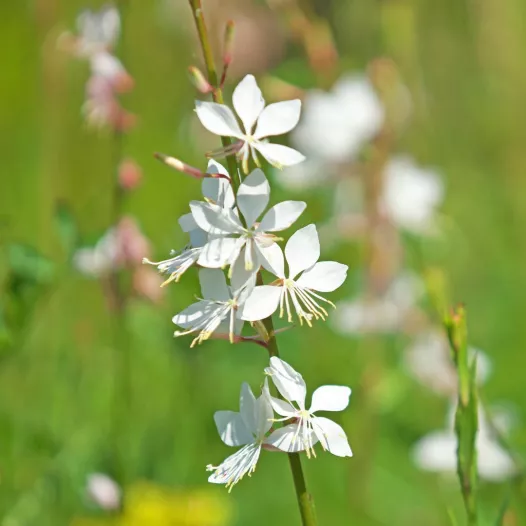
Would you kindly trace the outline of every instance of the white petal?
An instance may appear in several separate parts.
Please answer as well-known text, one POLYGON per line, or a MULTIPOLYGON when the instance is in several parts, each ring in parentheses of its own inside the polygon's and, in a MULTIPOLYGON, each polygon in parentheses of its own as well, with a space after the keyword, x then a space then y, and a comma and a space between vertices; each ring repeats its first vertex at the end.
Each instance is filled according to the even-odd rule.
POLYGON ((184 329, 189 329, 194 326, 202 319, 209 314, 211 309, 207 302, 198 301, 174 316, 173 315, 172 322, 184 329))
POLYGON ((279 392, 286 400, 298 402, 301 408, 304 408, 306 393, 306 386, 301 374, 294 370, 289 364, 277 357, 270 357, 270 367, 266 368, 265 373, 269 375, 279 392))
POLYGON ((213 269, 218 269, 224 267, 229 260, 234 260, 239 253, 240 247, 239 248, 240 242, 244 240, 240 238, 233 238, 219 237, 210 240, 202 249, 201 253, 197 262, 201 266, 213 269))
MULTIPOLYGON (((204 178, 202 182, 202 193, 205 198, 212 201, 222 207, 231 209, 235 202, 235 198, 230 181, 222 178, 204 178)), ((228 176, 230 176, 223 166, 215 160, 211 159, 208 164, 207 173, 218 173, 228 176)))
POLYGON ((263 212, 268 205, 270 194, 270 186, 262 170, 258 168, 251 172, 240 185, 237 195, 237 204, 240 211, 246 221, 248 227, 252 226, 263 212))
POLYGON ((309 269, 305 271, 297 281, 298 286, 322 292, 331 292, 341 286, 345 280, 347 275, 348 266, 346 265, 335 262, 319 262, 309 269))
POLYGON ((269 395, 269 399, 272 407, 277 414, 284 417, 289 417, 291 418, 296 416, 298 412, 294 406, 288 402, 269 395))
POLYGON ((268 271, 281 278, 285 278, 284 271, 284 256, 281 247, 277 243, 273 243, 269 246, 260 245, 256 237, 256 243, 260 256, 261 265, 268 271))
POLYGON ((271 232, 284 230, 292 225, 306 208, 306 203, 299 201, 285 201, 280 203, 279 203, 268 210, 257 229, 259 232, 271 232))
POLYGON ((220 270, 204 268, 199 270, 199 281, 203 298, 218 301, 228 301, 230 297, 229 291, 224 273, 220 270))
POLYGON ((254 288, 255 283, 257 268, 250 270, 246 270, 243 254, 241 254, 236 260, 231 269, 231 287, 233 296, 237 296, 243 288, 254 288))
MULTIPOLYGON (((261 396, 257 398, 255 407, 256 413, 256 428, 255 433, 258 439, 262 439, 272 426, 273 412, 272 406, 268 395, 264 391, 261 396)), ((268 382, 266 378, 264 382, 268 382)))
POLYGON ((198 226, 194 218, 192 213, 187 213, 180 217, 178 221, 181 228, 186 233, 198 228, 198 226))
POLYGON ((312 421, 314 431, 320 442, 330 453, 340 457, 351 457, 353 454, 348 442, 347 436, 342 428, 332 420, 322 417, 315 417, 312 421))
POLYGON ((264 107, 265 103, 261 92, 253 75, 246 75, 242 81, 238 84, 233 93, 232 101, 235 109, 243 124, 247 133, 250 133, 253 126, 264 107))
POLYGON ((200 248, 205 246, 208 240, 208 236, 206 232, 199 228, 190 231, 189 234, 190 239, 190 243, 193 248, 200 248))
POLYGON ((261 113, 258 119, 258 122, 254 136, 257 140, 266 137, 284 134, 290 131, 298 124, 301 110, 301 101, 298 99, 269 104, 261 113))
POLYGON ((269 163, 278 168, 281 168, 285 166, 291 166, 300 163, 305 160, 305 156, 296 150, 292 148, 283 145, 260 142, 253 143, 253 145, 269 163))
POLYGON ((242 446, 253 442, 253 436, 247 429, 241 417, 240 413, 231 411, 217 411, 214 415, 214 419, 219 435, 224 443, 229 446, 242 446))
MULTIPOLYGON (((304 433, 301 437, 298 433, 298 424, 291 424, 277 429, 265 440, 265 444, 271 445, 285 452, 298 452, 306 449, 305 444, 307 438, 304 433)), ((315 434, 309 431, 310 436, 308 441, 312 447, 318 440, 315 434)))
POLYGON ((325 385, 320 387, 313 392, 311 407, 309 410, 310 414, 318 411, 342 411, 348 406, 351 389, 346 386, 325 385))
POLYGON ((242 308, 241 319, 248 321, 253 321, 262 320, 272 315, 277 310, 281 293, 281 287, 265 285, 256 287, 254 289, 246 301, 242 308))
POLYGON ((318 234, 314 224, 310 224, 294 233, 286 244, 285 250, 285 254, 289 267, 289 275, 290 279, 294 279, 300 272, 313 266, 319 258, 320 254, 320 247, 318 234))
POLYGON ((190 206, 193 216, 198 226, 210 234, 226 234, 239 233, 244 229, 232 210, 226 209, 218 205, 197 201, 191 201, 190 206))
POLYGON ((418 467, 427 471, 446 471, 455 472, 457 462, 456 457, 457 441, 453 432, 437 431, 427 435, 417 442, 413 450, 413 458, 418 467))
POLYGON ((196 101, 196 113, 203 126, 213 133, 222 136, 232 136, 238 138, 242 138, 243 134, 231 109, 224 105, 212 102, 196 101))
POLYGON ((249 385, 245 381, 242 385, 240 395, 240 413, 245 425, 250 432, 254 434, 257 429, 256 399, 249 385))
POLYGON ((255 469, 260 453, 262 447, 258 444, 249 444, 244 447, 223 461, 221 465, 214 469, 214 473, 207 480, 212 483, 226 484, 228 486, 233 486, 242 479, 245 474, 252 473, 255 469))

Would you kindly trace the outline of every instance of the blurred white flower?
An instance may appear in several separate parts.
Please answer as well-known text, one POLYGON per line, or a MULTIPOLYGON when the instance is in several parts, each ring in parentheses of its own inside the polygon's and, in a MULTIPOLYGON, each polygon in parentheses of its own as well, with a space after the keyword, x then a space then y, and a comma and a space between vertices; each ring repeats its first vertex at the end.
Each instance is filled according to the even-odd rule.
POLYGON ((305 409, 306 391, 306 385, 300 373, 296 371, 287 363, 277 357, 271 357, 269 367, 264 370, 270 377, 284 400, 278 399, 268 395, 274 411, 283 417, 277 421, 284 421, 292 419, 297 421, 276 430, 266 439, 266 443, 283 451, 290 452, 306 451, 308 457, 315 455, 314 444, 319 441, 324 449, 337 456, 344 457, 353 455, 345 432, 339 425, 329 419, 315 415, 316 411, 342 411, 348 406, 351 389, 346 386, 326 385, 320 387, 313 392, 310 409, 305 409))
POLYGON ((293 145, 303 151, 309 152, 308 160, 300 165, 287 168, 279 178, 280 182, 290 188, 306 188, 322 184, 324 180, 338 172, 338 165, 353 160, 367 142, 371 141, 381 130, 384 120, 384 109, 370 81, 363 75, 347 75, 339 80, 330 92, 312 90, 307 93, 303 103, 303 115, 299 125, 294 131, 291 138, 293 145))
POLYGON ((232 266, 239 259, 244 258, 246 270, 257 271, 261 265, 271 268, 274 257, 282 252, 275 242, 278 238, 269 232, 278 232, 286 229, 294 223, 305 209, 306 203, 299 201, 284 201, 270 208, 258 223, 259 218, 266 208, 270 197, 270 186, 262 170, 256 169, 240 184, 236 198, 237 207, 245 220, 246 226, 242 223, 237 211, 209 202, 191 201, 190 206, 194 220, 200 228, 209 234, 209 240, 202 249, 198 262, 202 266, 210 268, 219 268, 228 265, 232 266))
MULTIPOLYGON (((418 441, 413 448, 413 459, 417 466, 426 471, 455 473, 457 468, 457 439, 454 429, 454 405, 448 417, 448 426, 446 430, 432 432, 418 441)), ((479 409, 479 427, 476 439, 477 458, 479 475, 483 479, 494 482, 498 482, 506 479, 515 474, 516 468, 514 461, 509 454, 499 443, 488 423, 483 410, 479 409)))
MULTIPOLYGON (((266 435, 272 425, 273 412, 268 395, 264 392, 260 397, 256 399, 248 384, 242 383, 240 398, 240 412, 226 411, 219 411, 214 414, 216 426, 222 440, 226 445, 234 447, 243 446, 240 450, 230 456, 218 466, 207 465, 207 471, 213 471, 208 480, 210 483, 225 484, 229 490, 247 474, 251 475, 255 470, 266 435)), ((268 390, 265 380, 264 391, 268 390)))
POLYGON ((177 331, 173 335, 178 336, 197 333, 196 337, 192 342, 191 347, 208 339, 215 333, 220 334, 228 334, 232 344, 236 335, 240 335, 244 322, 240 319, 239 310, 255 284, 255 274, 246 272, 242 264, 238 264, 233 267, 231 286, 227 285, 225 275, 221 270, 204 268, 199 271, 199 279, 203 298, 188 307, 172 318, 172 322, 185 330, 177 331))
POLYGON ((121 503, 122 491, 118 484, 108 476, 102 473, 94 473, 87 476, 86 493, 89 499, 102 509, 107 510, 114 510, 119 509, 121 503))
POLYGON ((65 33, 61 35, 60 42, 64 47, 81 57, 90 57, 97 53, 109 50, 113 48, 120 34, 121 25, 120 16, 117 8, 111 5, 107 5, 102 7, 99 11, 83 10, 77 17, 76 23, 77 27, 77 36, 70 33, 65 33))
POLYGON ((279 168, 302 162, 305 158, 301 153, 293 149, 282 145, 269 143, 265 138, 287 133, 295 127, 299 120, 302 102, 298 99, 271 104, 265 107, 265 101, 253 75, 247 75, 237 86, 233 94, 233 105, 243 125, 244 132, 240 127, 232 110, 225 105, 212 102, 196 101, 196 113, 203 126, 213 133, 238 139, 229 149, 221 151, 224 155, 235 153, 242 163, 244 171, 248 174, 248 161, 250 154, 258 166, 257 151, 270 163, 279 168))
POLYGON ((273 268, 268 269, 280 279, 272 285, 265 285, 256 287, 248 298, 242 310, 242 318, 248 321, 262 320, 273 314, 280 307, 280 318, 286 309, 288 322, 292 322, 292 310, 295 310, 301 324, 305 320, 310 327, 312 318, 325 320, 328 313, 318 302, 322 301, 334 307, 332 303, 321 296, 316 292, 331 292, 340 287, 346 278, 348 266, 335 262, 318 262, 320 255, 320 248, 318 236, 315 225, 311 224, 299 230, 291 236, 285 247, 285 255, 288 265, 288 279, 285 275, 283 254, 280 249, 276 251, 273 263, 273 268), (301 272, 300 278, 296 279, 301 272))
MULTIPOLYGON (((458 378, 450 354, 449 346, 445 335, 439 331, 431 331, 417 336, 409 349, 405 352, 405 363, 409 372, 424 386, 440 394, 451 395, 457 391, 458 378)), ((476 356, 477 364, 477 380, 479 384, 484 384, 491 372, 491 362, 487 355, 477 349, 470 347, 469 352, 472 361, 476 356)))
POLYGON ((82 273, 91 277, 99 278, 112 271, 126 266, 135 267, 141 263, 143 258, 148 256, 150 251, 149 241, 142 233, 135 219, 131 217, 123 217, 116 226, 109 229, 100 239, 94 247, 77 249, 73 257, 73 265, 82 273))
POLYGON ((371 333, 391 333, 396 332, 402 328, 406 320, 415 307, 423 291, 423 285, 417 276, 409 272, 404 272, 395 278, 382 296, 374 298, 361 297, 351 300, 343 301, 337 304, 337 310, 333 321, 335 329, 343 334, 356 335, 371 333))
POLYGON ((385 170, 382 195, 380 205, 383 212, 398 226, 418 234, 432 233, 435 223, 436 208, 441 204, 444 198, 444 188, 443 181, 437 173, 431 170, 418 167, 409 156, 399 156, 390 160, 385 170))

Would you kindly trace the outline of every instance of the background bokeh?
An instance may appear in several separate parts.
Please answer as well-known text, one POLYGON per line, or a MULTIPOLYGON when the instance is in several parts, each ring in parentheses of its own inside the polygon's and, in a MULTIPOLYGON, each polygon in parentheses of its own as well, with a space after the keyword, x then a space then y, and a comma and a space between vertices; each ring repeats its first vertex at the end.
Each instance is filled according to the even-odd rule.
MULTIPOLYGON (((205 465, 219 462, 232 452, 218 438, 212 416, 216 409, 236 409, 242 380, 257 388, 268 358, 258 346, 212 341, 190 350, 188 338, 174 339, 171 316, 192 302, 198 288, 196 272, 189 271, 179 284, 167 286, 163 300, 155 305, 131 296, 123 319, 108 308, 103 285, 78 273, 71 264, 71 247, 93 245, 114 220, 115 139, 111 132, 89 130, 81 115, 88 66, 57 47, 57 39, 64 30, 73 28, 78 10, 103 4, 84 0, 25 0, 0 3, 0 139, 3 166, 0 187, 1 292, 0 417, 0 524, 10 526, 114 523, 85 498, 86 477, 93 472, 107 473, 145 502, 150 490, 166 493, 139 506, 152 507, 142 519, 124 524, 160 526, 215 524, 210 518, 158 511, 164 506, 182 509, 203 490, 211 491, 197 506, 230 525, 295 524, 299 522, 290 472, 284 455, 265 454, 254 476, 227 493, 222 487, 207 487, 205 465)), ((509 441, 520 457, 526 452, 525 325, 526 247, 525 167, 526 73, 524 66, 526 4, 520 0, 384 0, 304 1, 307 14, 328 21, 339 51, 342 71, 363 71, 374 58, 390 56, 411 93, 415 112, 396 148, 441 171, 448 192, 444 203, 445 233, 436 247, 407 241, 406 261, 419 272, 428 264, 440 267, 451 282, 452 299, 467 304, 471 343, 487 352, 493 363, 493 374, 483 388, 483 399, 511 406, 515 418, 509 441)), ((350 339, 336 334, 329 324, 318 323, 311 329, 294 329, 279 336, 283 356, 301 371, 310 387, 330 383, 350 385, 354 390, 349 409, 340 416, 356 457, 343 460, 326 454, 303 464, 322 525, 448 525, 452 513, 462 525, 462 503, 455 479, 419 471, 409 455, 414 442, 431 430, 443 427, 448 402, 414 381, 405 370, 402 355, 410 340, 406 335, 350 339), (370 380, 375 392, 362 397, 370 380), (368 378, 381 369, 381 380, 368 378)), ((133 215, 152 244, 154 258, 161 259, 187 242, 176 222, 190 199, 200 198, 198 183, 159 164, 151 154, 161 150, 204 169, 203 152, 220 144, 201 132, 192 109, 196 93, 188 79, 187 66, 202 62, 184 0, 129 0, 124 7, 123 32, 117 51, 136 82, 134 90, 122 97, 123 105, 138 116, 137 125, 123 138, 122 151, 143 167, 142 185, 125 197, 124 211, 133 215)), ((234 81, 249 72, 308 88, 319 81, 309 68, 303 48, 290 37, 290 23, 263 1, 205 3, 209 27, 220 36, 225 19, 233 16, 248 39, 226 89, 228 100, 234 81)), ((481 485, 482 524, 496 524, 500 507, 509 498, 508 525, 526 524, 524 488, 504 482, 481 485)), ((293 193, 274 184, 272 200, 303 198, 310 204, 299 225, 324 222, 332 214, 332 189, 293 193)), ((359 246, 350 242, 331 247, 322 256, 350 264, 349 280, 331 299, 357 294, 364 258, 359 246)))

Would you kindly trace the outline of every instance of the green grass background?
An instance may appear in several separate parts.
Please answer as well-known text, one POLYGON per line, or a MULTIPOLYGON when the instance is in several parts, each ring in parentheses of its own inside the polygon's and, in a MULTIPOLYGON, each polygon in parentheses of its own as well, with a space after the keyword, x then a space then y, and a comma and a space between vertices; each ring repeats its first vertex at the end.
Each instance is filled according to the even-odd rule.
MULTIPOLYGON (((13 242, 30 245, 54 262, 54 279, 38 295, 13 344, 2 353, 0 364, 0 515, 3 526, 55 526, 69 523, 72 517, 91 514, 82 495, 86 474, 100 470, 116 476, 114 398, 119 371, 102 288, 71 269, 57 230, 56 203, 68 203, 84 242, 94 242, 110 223, 114 172, 111 135, 87 131, 80 114, 88 66, 59 52, 55 41, 62 30, 72 27, 79 8, 99 3, 74 0, 16 0, 0 2, 0 240, 5 248, 13 242)), ((495 371, 483 391, 486 400, 511 402, 518 418, 510 441, 519 454, 526 452, 525 315, 526 260, 525 223, 526 69, 524 65, 526 4, 520 0, 333 0, 316 6, 331 23, 339 49, 350 69, 360 69, 377 56, 393 57, 415 98, 415 116, 399 147, 424 163, 439 166, 448 187, 444 211, 452 225, 437 260, 450 277, 455 299, 468 305, 471 341, 492 357, 495 371)), ((206 485, 205 464, 218 462, 232 452, 218 439, 212 416, 217 409, 235 409, 242 380, 257 388, 268 358, 256 346, 210 342, 191 350, 188 339, 173 340, 170 317, 189 303, 198 289, 195 272, 189 272, 179 284, 168 287, 164 304, 155 307, 133 300, 128 311, 129 342, 132 394, 117 439, 124 457, 126 481, 146 479, 177 488, 199 488, 206 485)), ((345 460, 325 455, 304 464, 322 525, 448 525, 448 508, 463 522, 461 500, 455 483, 417 470, 409 458, 410 445, 428 431, 442 427, 447 404, 408 378, 399 363, 408 339, 402 336, 379 340, 391 381, 382 392, 385 401, 371 414, 354 392, 349 408, 341 418, 356 456, 345 460), (372 439, 362 432, 373 428, 372 439)), ((205 161, 189 130, 195 93, 187 79, 186 67, 201 60, 179 20, 163 18, 160 1, 129 0, 121 49, 137 87, 123 98, 124 105, 139 116, 139 124, 125 139, 124 152, 142 165, 145 175, 142 186, 127 199, 126 210, 137 218, 160 258, 186 242, 176 223, 190 199, 199 197, 199 185, 155 162, 152 151, 171 153, 201 167, 205 161)), ((370 355, 360 342, 335 335, 325 323, 310 329, 295 329, 279 337, 283 356, 298 367, 312 388, 325 383, 359 385, 370 355)), ((223 488, 211 488, 233 502, 236 525, 298 524, 299 520, 286 457, 265 453, 255 475, 240 484, 227 498, 223 488)), ((482 485, 482 524, 495 525, 499 507, 509 492, 509 485, 482 485)), ((336 298, 355 292, 361 262, 354 247, 348 245, 324 254, 351 265, 351 277, 336 298)), ((331 193, 328 188, 307 196, 309 209, 301 223, 323 221, 330 213, 331 193)), ((520 493, 512 493, 513 524, 526 524, 520 493)), ((305 61, 301 50, 289 44, 285 60, 295 64, 305 61)), ((280 200, 288 194, 275 185, 272 199, 280 200)), ((6 250, 1 263, 2 277, 7 273, 6 250)))

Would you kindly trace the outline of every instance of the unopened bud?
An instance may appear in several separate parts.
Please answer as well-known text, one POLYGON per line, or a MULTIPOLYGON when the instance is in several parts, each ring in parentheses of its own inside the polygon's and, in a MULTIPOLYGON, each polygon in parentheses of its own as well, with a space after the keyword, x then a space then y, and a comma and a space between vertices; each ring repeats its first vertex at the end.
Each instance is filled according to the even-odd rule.
POLYGON ((140 183, 142 179, 142 171, 139 165, 134 161, 130 159, 126 159, 121 162, 119 166, 118 175, 118 180, 119 184, 124 190, 129 191, 135 189, 140 183))
POLYGON ((235 29, 235 25, 233 20, 229 20, 226 25, 224 38, 223 55, 223 64, 226 66, 230 65, 232 61, 233 51, 233 45, 235 29))
POLYGON ((194 66, 189 66, 188 70, 190 74, 191 81, 199 92, 205 94, 211 93, 214 90, 203 74, 198 68, 194 66))
POLYGON ((201 179, 208 176, 200 170, 185 163, 180 160, 170 156, 160 153, 155 153, 153 156, 168 166, 176 170, 189 175, 195 178, 201 179))

